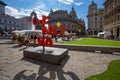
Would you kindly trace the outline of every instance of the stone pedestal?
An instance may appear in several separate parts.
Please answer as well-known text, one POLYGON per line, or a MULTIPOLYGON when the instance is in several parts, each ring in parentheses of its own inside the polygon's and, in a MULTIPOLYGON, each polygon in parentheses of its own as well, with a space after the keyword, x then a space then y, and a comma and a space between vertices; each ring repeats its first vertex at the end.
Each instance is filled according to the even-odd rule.
POLYGON ((44 48, 41 46, 37 47, 34 47, 36 48, 31 47, 24 50, 23 53, 24 57, 33 59, 43 61, 54 64, 60 64, 61 61, 67 56, 68 56, 68 49, 59 48, 49 47, 45 47, 45 52, 43 53, 42 49, 44 48))

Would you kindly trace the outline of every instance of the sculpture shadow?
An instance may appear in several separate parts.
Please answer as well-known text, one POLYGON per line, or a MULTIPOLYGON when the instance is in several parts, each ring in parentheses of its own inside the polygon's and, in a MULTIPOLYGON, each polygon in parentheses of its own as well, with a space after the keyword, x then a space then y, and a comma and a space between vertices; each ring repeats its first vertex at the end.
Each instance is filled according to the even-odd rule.
POLYGON ((16 75, 13 80, 35 80, 36 74, 34 73, 28 76, 24 75, 24 73, 28 70, 24 70, 20 72, 16 74, 16 75))
POLYGON ((65 65, 69 59, 71 57, 67 56, 61 63, 60 65, 57 65, 46 63, 39 61, 34 60, 26 58, 21 59, 27 61, 28 61, 34 64, 40 65, 39 70, 38 68, 38 72, 39 73, 34 73, 29 76, 26 76, 22 74, 26 71, 24 70, 22 71, 17 74, 14 78, 14 80, 21 80, 19 79, 24 78, 24 80, 29 80, 27 79, 32 80, 56 80, 57 77, 57 80, 69 80, 65 78, 65 75, 70 77, 71 79, 72 80, 80 80, 78 76, 74 73, 70 71, 65 72, 63 69, 65 65), (37 74, 38 76, 35 75, 37 74), (49 73, 49 77, 48 75, 49 73), (46 76, 47 74, 47 78, 46 76), (32 79, 29 79, 30 78, 32 79))
POLYGON ((20 49, 18 50, 21 51, 22 51, 28 47, 24 47, 20 49))
POLYGON ((22 46, 20 46, 16 44, 17 45, 13 45, 12 48, 20 48, 22 46))

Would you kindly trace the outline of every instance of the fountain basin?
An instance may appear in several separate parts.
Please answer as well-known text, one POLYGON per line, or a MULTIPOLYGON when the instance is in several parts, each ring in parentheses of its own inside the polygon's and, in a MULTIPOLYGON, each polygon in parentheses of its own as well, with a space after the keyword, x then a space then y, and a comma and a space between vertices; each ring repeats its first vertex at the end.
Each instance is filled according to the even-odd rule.
POLYGON ((54 64, 60 64, 63 59, 68 56, 68 49, 59 48, 49 47, 45 47, 45 51, 43 54, 43 47, 41 46, 37 47, 34 47, 36 48, 30 47, 28 48, 23 51, 23 54, 25 58, 29 58, 37 60, 46 62, 54 64))

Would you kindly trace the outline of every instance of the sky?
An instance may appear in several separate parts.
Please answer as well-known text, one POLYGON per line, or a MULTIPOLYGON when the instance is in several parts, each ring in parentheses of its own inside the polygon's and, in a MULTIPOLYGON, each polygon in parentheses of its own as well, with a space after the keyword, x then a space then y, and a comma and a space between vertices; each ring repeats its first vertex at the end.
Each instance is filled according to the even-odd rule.
POLYGON ((92 3, 90 2, 94 1, 96 4, 97 2, 98 8, 104 8, 103 4, 105 0, 3 0, 7 5, 5 8, 6 15, 7 14, 8 14, 17 18, 25 17, 26 16, 30 16, 30 13, 34 10, 37 14, 39 19, 40 18, 41 18, 42 15, 48 15, 52 7, 53 11, 60 10, 67 10, 68 12, 68 14, 71 10, 72 6, 73 6, 76 12, 78 18, 84 19, 86 26, 87 29, 87 17, 86 17, 88 13, 88 6, 92 3))

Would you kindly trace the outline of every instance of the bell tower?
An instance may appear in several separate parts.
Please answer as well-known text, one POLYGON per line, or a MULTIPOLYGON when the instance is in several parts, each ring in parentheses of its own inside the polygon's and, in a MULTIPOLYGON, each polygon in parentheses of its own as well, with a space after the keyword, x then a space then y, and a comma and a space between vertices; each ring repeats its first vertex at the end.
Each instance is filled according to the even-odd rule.
POLYGON ((5 6, 8 5, 4 3, 3 0, 0 0, 0 13, 5 13, 5 6))
POLYGON ((73 6, 72 5, 72 9, 70 13, 70 14, 72 18, 77 18, 77 16, 73 6))

